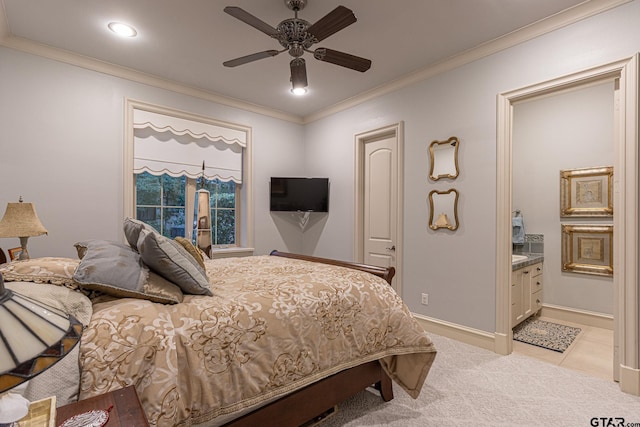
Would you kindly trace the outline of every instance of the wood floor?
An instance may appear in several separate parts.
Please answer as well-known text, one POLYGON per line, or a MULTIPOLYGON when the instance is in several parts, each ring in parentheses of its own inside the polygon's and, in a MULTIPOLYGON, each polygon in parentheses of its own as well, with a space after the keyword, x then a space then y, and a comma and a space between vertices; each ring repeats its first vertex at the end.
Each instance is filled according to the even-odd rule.
POLYGON ((613 331, 611 330, 588 326, 542 317, 539 319, 581 328, 582 330, 567 350, 562 353, 523 343, 514 340, 513 351, 570 369, 575 370, 608 380, 613 381, 613 331))

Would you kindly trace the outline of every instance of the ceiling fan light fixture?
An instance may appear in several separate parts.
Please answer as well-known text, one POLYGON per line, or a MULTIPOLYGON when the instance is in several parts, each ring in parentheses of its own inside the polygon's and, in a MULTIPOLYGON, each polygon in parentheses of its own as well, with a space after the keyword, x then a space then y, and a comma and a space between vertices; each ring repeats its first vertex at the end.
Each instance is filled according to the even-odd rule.
POLYGON ((304 95, 307 91, 308 82, 306 72, 306 61, 302 58, 295 58, 290 62, 291 74, 292 92, 296 95, 304 95))
POLYGON ((297 96, 301 96, 306 94, 308 91, 306 87, 293 87, 290 92, 297 96))
POLYGON ((137 35, 137 31, 131 26, 123 23, 117 22, 109 22, 108 27, 111 31, 120 36, 125 37, 133 38, 137 35))

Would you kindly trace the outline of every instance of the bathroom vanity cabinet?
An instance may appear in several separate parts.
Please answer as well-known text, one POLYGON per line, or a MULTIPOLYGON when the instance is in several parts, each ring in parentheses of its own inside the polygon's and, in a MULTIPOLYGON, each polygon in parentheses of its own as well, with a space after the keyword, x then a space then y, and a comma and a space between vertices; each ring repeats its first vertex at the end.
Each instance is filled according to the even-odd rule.
POLYGON ((542 261, 534 264, 525 266, 520 268, 514 268, 512 271, 512 286, 511 301, 512 307, 511 314, 512 328, 540 310, 542 306, 543 287, 542 261))

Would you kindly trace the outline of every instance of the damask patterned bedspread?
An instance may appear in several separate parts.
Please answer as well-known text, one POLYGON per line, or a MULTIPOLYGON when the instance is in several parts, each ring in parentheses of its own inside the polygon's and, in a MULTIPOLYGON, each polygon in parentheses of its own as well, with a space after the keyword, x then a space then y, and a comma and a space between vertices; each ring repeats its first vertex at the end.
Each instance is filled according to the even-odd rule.
POLYGON ((437 352, 429 337, 411 316, 399 297, 385 281, 367 273, 340 267, 270 256, 206 260, 206 269, 214 296, 186 296, 182 304, 166 305, 135 299, 125 299, 95 304, 92 320, 81 339, 81 399, 134 384, 150 423, 157 426, 186 426, 204 422, 251 407, 285 394, 340 371, 376 359, 381 359, 386 372, 413 397, 417 397, 437 352))

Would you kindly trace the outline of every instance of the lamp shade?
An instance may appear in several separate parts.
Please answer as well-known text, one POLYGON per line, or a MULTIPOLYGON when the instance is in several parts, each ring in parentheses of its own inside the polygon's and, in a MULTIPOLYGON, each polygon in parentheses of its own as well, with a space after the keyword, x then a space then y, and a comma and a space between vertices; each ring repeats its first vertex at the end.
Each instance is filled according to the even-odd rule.
POLYGON ((4 288, 4 281, 0 273, 0 394, 38 375, 60 360, 72 350, 79 341, 82 333, 82 325, 78 320, 62 311, 4 288))
POLYGON ((0 237, 29 237, 42 235, 48 233, 40 221, 32 203, 24 203, 21 198, 19 203, 8 203, 4 215, 0 221, 0 237))

